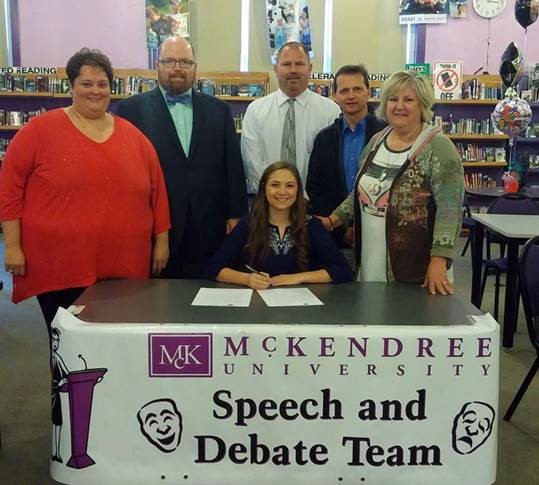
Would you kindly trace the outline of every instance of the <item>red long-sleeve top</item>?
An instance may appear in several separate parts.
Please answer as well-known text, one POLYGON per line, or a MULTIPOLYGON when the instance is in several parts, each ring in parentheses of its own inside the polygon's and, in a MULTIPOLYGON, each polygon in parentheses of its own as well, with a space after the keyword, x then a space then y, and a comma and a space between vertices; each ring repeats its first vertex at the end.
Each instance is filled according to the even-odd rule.
POLYGON ((167 231, 170 227, 168 202, 162 171, 154 148, 141 132, 122 118, 114 117, 114 132, 106 142, 98 143, 88 138, 74 126, 62 109, 56 109, 35 118, 19 131, 10 144, 0 171, 0 220, 20 220, 22 249, 26 258, 26 276, 14 276, 13 301, 17 302, 40 293, 67 288, 89 286, 98 280, 116 278, 145 278, 149 276, 151 261, 152 236, 167 231))

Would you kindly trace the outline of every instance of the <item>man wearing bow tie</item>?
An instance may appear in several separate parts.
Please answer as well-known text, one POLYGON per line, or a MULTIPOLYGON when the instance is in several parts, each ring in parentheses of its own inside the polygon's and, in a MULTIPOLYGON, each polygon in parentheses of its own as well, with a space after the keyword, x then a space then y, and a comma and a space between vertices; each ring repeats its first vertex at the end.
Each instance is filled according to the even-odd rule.
POLYGON ((156 64, 159 86, 151 91, 131 97, 121 102, 118 107, 118 115, 130 121, 148 137, 157 151, 162 166, 168 193, 172 225, 170 236, 170 259, 162 275, 169 278, 204 278, 206 264, 239 219, 248 212, 244 170, 238 140, 230 110, 227 104, 216 98, 196 92, 193 88, 196 75, 196 65, 193 49, 188 41, 180 37, 171 37, 163 42, 159 51, 159 58, 156 64))

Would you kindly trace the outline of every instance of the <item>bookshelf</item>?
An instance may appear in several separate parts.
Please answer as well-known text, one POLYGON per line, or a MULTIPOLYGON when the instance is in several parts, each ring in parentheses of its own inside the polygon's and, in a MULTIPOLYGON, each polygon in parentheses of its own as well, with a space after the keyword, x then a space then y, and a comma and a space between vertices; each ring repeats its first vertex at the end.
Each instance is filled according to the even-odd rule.
MULTIPOLYGON (((500 182, 503 171, 507 165, 507 151, 509 138, 503 134, 495 133, 489 117, 503 92, 499 75, 488 75, 470 76, 463 76, 463 100, 436 100, 434 107, 436 120, 461 153, 466 172, 473 175, 474 180, 484 181, 488 185, 500 182)), ((36 115, 45 110, 66 106, 71 103, 65 68, 58 68, 56 74, 40 75, 26 74, 8 87, 5 79, 0 76, 0 98, 3 110, 36 115)), ((209 71, 197 73, 196 89, 219 98, 230 104, 237 132, 241 132, 243 114, 250 102, 269 93, 269 73, 262 72, 209 71)), ((112 88, 111 111, 115 112, 115 106, 118 101, 132 95, 149 90, 157 85, 155 70, 144 69, 115 69, 115 77, 112 88)), ((13 122, 6 121, 0 109, 0 163, 7 143, 27 120, 22 114, 16 115, 13 122)), ((539 139, 532 136, 516 138, 516 153, 535 161, 539 139)), ((309 89, 328 97, 332 95, 333 79, 311 79, 309 81, 309 89)), ((370 80, 371 94, 370 103, 376 104, 383 81, 370 80)), ((532 103, 533 118, 531 122, 537 124, 536 134, 539 138, 539 103, 532 103)))
MULTIPOLYGON (((0 112, 0 163, 11 138, 30 118, 50 109, 68 106, 72 103, 65 68, 57 68, 55 74, 38 75, 34 74, 0 74, 0 100, 2 108, 0 112)), ((269 74, 265 72, 237 72, 229 71, 219 72, 198 72, 195 87, 198 91, 210 94, 230 103, 237 131, 241 133, 241 124, 247 104, 269 92, 269 74)), ((155 70, 143 69, 118 69, 113 70, 115 75, 111 88, 112 92, 110 110, 114 112, 118 101, 132 95, 151 90, 157 85, 157 75, 155 70)))
POLYGON ((507 162, 506 161, 494 162, 486 162, 480 161, 478 162, 463 162, 463 166, 466 167, 484 168, 485 167, 495 167, 502 168, 507 166, 507 162))
MULTIPOLYGON (((463 166, 466 171, 465 182, 471 186, 492 186, 500 183, 503 171, 507 166, 509 137, 496 131, 490 119, 491 114, 495 106, 503 96, 504 92, 500 77, 496 75, 463 75, 462 99, 452 100, 435 100, 434 106, 435 122, 454 143, 463 161, 463 166)), ((379 103, 380 83, 372 81, 371 86, 371 97, 369 102, 373 104, 379 103)))
POLYGON ((464 75, 462 89, 462 99, 454 100, 436 100, 435 107, 435 120, 447 135, 454 143, 462 159, 465 170, 465 186, 470 187, 493 187, 501 184, 501 177, 508 164, 508 145, 509 137, 498 132, 491 121, 491 114, 496 104, 503 98, 504 90, 499 75, 464 75))
POLYGON ((502 140, 506 141, 509 140, 509 136, 502 134, 473 134, 463 133, 461 134, 447 134, 448 138, 455 140, 474 140, 493 141, 497 141, 502 140))

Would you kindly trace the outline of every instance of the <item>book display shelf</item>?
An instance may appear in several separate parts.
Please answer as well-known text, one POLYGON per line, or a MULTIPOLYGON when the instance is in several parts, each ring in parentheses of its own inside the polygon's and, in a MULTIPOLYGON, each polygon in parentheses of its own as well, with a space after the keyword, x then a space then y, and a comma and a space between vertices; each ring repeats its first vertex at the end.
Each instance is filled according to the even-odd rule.
MULTIPOLYGON (((508 164, 508 136, 497 133, 490 119, 492 111, 504 93, 499 75, 488 75, 470 76, 463 77, 462 100, 435 100, 435 121, 455 144, 466 168, 465 183, 470 187, 495 186, 501 184, 501 177, 508 164)), ((22 75, 0 74, 0 162, 10 140, 19 128, 31 118, 49 109, 70 105, 69 85, 64 68, 57 68, 55 74, 26 74, 22 75)), ((217 97, 230 103, 237 131, 241 132, 243 115, 249 103, 269 93, 269 74, 265 72, 252 72, 216 71, 197 73, 196 89, 200 92, 217 97)), ((111 111, 115 111, 117 101, 132 95, 150 90, 157 85, 155 70, 143 69, 115 69, 115 76, 112 87, 111 111)), ((539 163, 538 151, 539 135, 539 103, 535 102, 530 104, 533 112, 532 125, 524 137, 517 138, 515 148, 517 157, 524 157, 533 166, 539 163)), ((328 98, 332 95, 333 79, 310 79, 308 88, 328 98)), ((370 80, 372 96, 369 103, 377 104, 382 81, 370 80)))
POLYGON ((465 186, 470 187, 492 187, 500 184, 502 175, 508 164, 508 145, 509 137, 496 129, 491 119, 491 114, 495 106, 503 97, 504 92, 500 77, 496 75, 482 75, 472 76, 468 75, 463 77, 462 94, 462 99, 456 100, 437 100, 435 106, 435 121, 455 144, 465 168, 465 186))
MULTIPOLYGON (((11 138, 29 119, 50 109, 68 106, 71 102, 67 77, 64 68, 58 68, 54 74, 11 74, 7 72, 0 74, 0 163, 11 138)), ((269 73, 253 72, 197 72, 197 81, 195 87, 198 91, 213 95, 230 103, 237 131, 241 131, 241 122, 248 103, 259 97, 266 95, 269 91, 269 73)), ((112 86, 112 100, 110 109, 114 113, 116 103, 121 99, 150 90, 157 85, 156 71, 144 69, 114 69, 115 76, 112 86)))
MULTIPOLYGON (((490 116, 495 106, 503 96, 501 80, 498 75, 485 75, 473 76, 467 75, 463 77, 462 94, 463 98, 455 100, 435 100, 434 109, 434 121, 454 143, 461 157, 465 171, 465 184, 470 187, 495 186, 499 184, 504 170, 507 166, 508 136, 497 132, 491 121, 490 116)), ((374 104, 379 102, 380 82, 374 81, 370 83, 372 96, 370 102, 374 104)))

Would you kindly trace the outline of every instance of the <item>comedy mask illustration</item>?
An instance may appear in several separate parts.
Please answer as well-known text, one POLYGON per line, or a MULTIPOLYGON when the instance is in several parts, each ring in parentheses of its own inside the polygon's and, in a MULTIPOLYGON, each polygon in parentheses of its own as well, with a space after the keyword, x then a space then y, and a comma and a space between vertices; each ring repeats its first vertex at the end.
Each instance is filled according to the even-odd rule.
POLYGON ((149 442, 163 452, 168 453, 175 451, 180 444, 182 432, 182 416, 177 407, 176 403, 172 399, 164 398, 160 398, 149 402, 141 407, 137 415, 141 431, 149 442))

